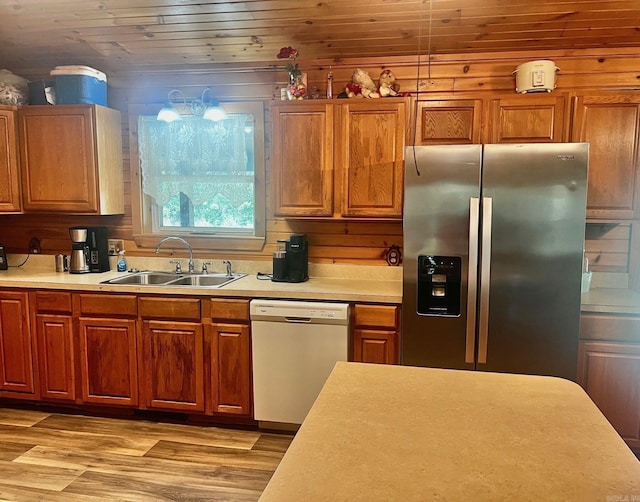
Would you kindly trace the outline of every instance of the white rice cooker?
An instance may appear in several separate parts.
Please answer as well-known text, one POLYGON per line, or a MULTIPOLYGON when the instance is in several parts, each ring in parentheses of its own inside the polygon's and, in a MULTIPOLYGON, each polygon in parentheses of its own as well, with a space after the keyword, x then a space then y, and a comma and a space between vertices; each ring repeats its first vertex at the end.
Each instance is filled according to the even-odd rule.
POLYGON ((520 64, 513 73, 516 77, 516 93, 528 93, 551 92, 556 86, 556 73, 560 70, 553 61, 547 60, 539 60, 520 64))

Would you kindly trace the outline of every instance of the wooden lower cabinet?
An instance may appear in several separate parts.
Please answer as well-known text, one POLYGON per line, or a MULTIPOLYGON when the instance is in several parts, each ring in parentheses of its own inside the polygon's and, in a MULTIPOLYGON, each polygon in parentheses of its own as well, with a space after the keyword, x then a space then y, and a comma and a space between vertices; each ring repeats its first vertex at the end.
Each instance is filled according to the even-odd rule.
POLYGON ((211 327, 211 341, 212 407, 214 413, 226 413, 240 415, 249 415, 251 411, 251 376, 252 370, 250 360, 250 329, 248 325, 236 324, 224 324, 214 323, 211 327))
POLYGON ((34 367, 33 348, 30 324, 28 294, 24 292, 18 292, 0 291, 0 396, 7 397, 30 397, 35 396, 36 392, 34 381, 34 367))
POLYGON ((634 344, 628 343, 612 342, 581 341, 579 351, 579 382, 602 412, 626 442, 633 447, 640 447, 640 343, 634 344))
MULTIPOLYGON (((73 403, 160 410, 238 418, 246 421, 253 415, 251 338, 249 299, 241 299, 78 292, 41 290, 33 293, 0 291, 0 396, 73 403), (33 337, 30 327, 35 326, 33 337)), ((400 307, 396 305, 356 304, 352 306, 351 361, 390 364, 399 364, 400 307)))
POLYGON ((353 361, 383 364, 399 364, 400 360, 399 351, 400 346, 399 333, 399 307, 390 305, 362 305, 356 304, 353 309, 353 361))
POLYGON ((92 293, 79 293, 74 296, 74 307, 77 317, 77 341, 76 358, 78 362, 80 400, 84 403, 113 406, 134 407, 138 405, 137 312, 137 295, 92 293))
POLYGON ((38 359, 40 390, 41 398, 47 400, 75 401, 76 379, 74 363, 75 359, 75 351, 71 316, 60 314, 37 314, 37 320, 36 335, 38 347, 38 359))
POLYGON ((354 331, 354 361, 383 364, 398 364, 399 362, 396 355, 397 351, 397 332, 392 330, 372 329, 366 329, 356 328, 354 331))
POLYGON ((203 342, 203 328, 200 322, 186 322, 142 320, 139 367, 142 371, 141 377, 142 391, 146 407, 193 412, 205 412, 203 342))
POLYGON ((211 374, 209 379, 210 387, 208 391, 211 397, 211 412, 216 413, 243 416, 252 416, 252 380, 251 347, 249 311, 249 299, 224 299, 216 298, 209 301, 211 323, 209 327, 207 345, 209 356, 211 374))
POLYGON ((88 403, 116 406, 138 406, 138 383, 136 337, 136 321, 132 319, 90 318, 80 317, 79 322, 79 330, 81 385, 82 401, 88 403))
POLYGON ((578 382, 630 447, 636 448, 640 447, 640 319, 628 316, 600 315, 582 315, 581 334, 582 338, 579 345, 578 382))

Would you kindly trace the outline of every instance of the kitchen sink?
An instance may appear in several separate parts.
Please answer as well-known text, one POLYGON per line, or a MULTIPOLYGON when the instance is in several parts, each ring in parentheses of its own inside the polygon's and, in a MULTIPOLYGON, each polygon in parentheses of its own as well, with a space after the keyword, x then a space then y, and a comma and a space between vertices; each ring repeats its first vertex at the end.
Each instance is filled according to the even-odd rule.
POLYGON ((105 281, 102 283, 115 284, 146 285, 160 285, 176 279, 177 275, 175 273, 165 272, 144 271, 130 274, 105 281))
POLYGON ((245 274, 234 273, 230 275, 224 274, 178 274, 167 272, 146 271, 142 272, 132 273, 102 282, 104 284, 139 285, 148 285, 174 287, 188 286, 189 287, 198 287, 219 288, 229 283, 246 276, 245 274))
POLYGON ((242 277, 247 274, 232 274, 230 277, 225 274, 205 274, 201 275, 187 275, 171 281, 166 285, 175 286, 194 286, 215 287, 219 287, 242 277))

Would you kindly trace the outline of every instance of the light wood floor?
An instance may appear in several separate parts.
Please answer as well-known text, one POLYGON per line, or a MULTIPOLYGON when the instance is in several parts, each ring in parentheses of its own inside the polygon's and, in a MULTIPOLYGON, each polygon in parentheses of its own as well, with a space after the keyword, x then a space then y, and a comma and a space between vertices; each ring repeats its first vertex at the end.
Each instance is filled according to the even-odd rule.
POLYGON ((148 421, 47 413, 39 411, 0 408, 0 501, 100 501, 111 500, 134 501, 256 501, 259 497, 292 440, 291 435, 232 429, 152 422, 148 421))

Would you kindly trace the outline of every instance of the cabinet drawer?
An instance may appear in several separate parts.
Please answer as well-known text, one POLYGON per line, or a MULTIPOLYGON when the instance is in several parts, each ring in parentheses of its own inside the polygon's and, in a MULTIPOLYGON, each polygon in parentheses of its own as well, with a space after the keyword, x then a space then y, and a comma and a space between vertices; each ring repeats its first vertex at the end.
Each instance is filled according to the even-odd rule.
POLYGON ((354 305, 354 322, 356 326, 365 326, 386 327, 395 329, 397 324, 396 320, 397 318, 398 306, 371 305, 354 305))
POLYGON ((623 315, 589 314, 581 314, 580 339, 640 342, 640 317, 627 316, 623 315))
POLYGON ((201 316, 200 304, 200 300, 195 298, 161 298, 141 297, 138 304, 140 316, 147 318, 167 318, 183 320, 195 320, 199 321, 201 316))
POLYGON ((248 322, 250 314, 249 309, 249 300, 233 299, 210 299, 211 318, 216 319, 235 320, 248 322))
POLYGON ((39 291, 35 293, 36 303, 36 310, 39 312, 51 312, 72 313, 72 296, 70 292, 48 291, 39 291))
POLYGON ((135 317, 137 313, 136 296, 132 295, 127 295, 79 294, 80 311, 81 315, 99 315, 116 314, 120 316, 128 316, 135 317))

